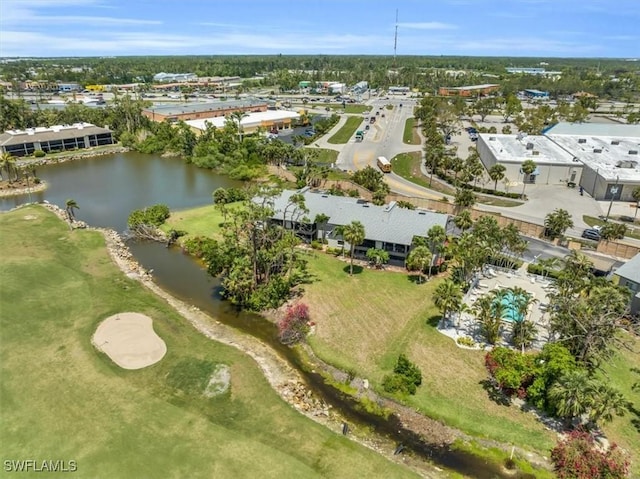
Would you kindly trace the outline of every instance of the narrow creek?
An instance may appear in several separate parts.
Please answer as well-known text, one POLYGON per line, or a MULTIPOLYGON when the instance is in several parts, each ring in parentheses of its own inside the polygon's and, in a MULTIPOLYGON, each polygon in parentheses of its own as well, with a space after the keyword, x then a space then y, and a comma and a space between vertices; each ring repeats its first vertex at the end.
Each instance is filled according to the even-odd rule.
MULTIPOLYGON (((364 411, 352 398, 326 383, 322 375, 305 369, 304 360, 291 349, 280 344, 278 340, 275 325, 261 316, 238 311, 219 299, 219 281, 209 276, 198 262, 185 255, 177 248, 169 248, 157 243, 138 242, 129 244, 130 250, 138 262, 153 273, 154 281, 163 289, 177 298, 198 308, 220 322, 256 337, 273 349, 301 374, 310 390, 356 427, 366 427, 398 444, 435 465, 472 478, 484 479, 503 478, 535 478, 531 475, 504 471, 502 465, 490 463, 469 453, 441 447, 405 428, 397 416, 393 415, 386 419, 364 411)), ((73 198, 79 205, 78 218, 93 226, 111 228, 119 232, 125 231, 128 213, 132 210, 159 203, 167 204, 172 210, 210 204, 212 191, 219 187, 237 186, 236 182, 177 160, 133 153, 122 153, 38 168, 38 176, 49 184, 47 190, 33 195, 33 201, 47 201, 63 208, 67 198, 73 198)), ((0 198, 0 209, 6 210, 30 201, 28 194, 9 198, 0 198)))

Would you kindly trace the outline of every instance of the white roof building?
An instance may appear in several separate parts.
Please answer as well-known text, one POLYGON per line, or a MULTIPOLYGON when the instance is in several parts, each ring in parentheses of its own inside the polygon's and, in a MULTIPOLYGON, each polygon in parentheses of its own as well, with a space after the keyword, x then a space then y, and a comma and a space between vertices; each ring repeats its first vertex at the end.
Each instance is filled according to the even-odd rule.
MULTIPOLYGON (((245 132, 251 132, 260 127, 271 128, 275 125, 279 129, 288 128, 292 121, 300 118, 300 114, 294 111, 282 110, 268 110, 266 111, 246 114, 240 122, 242 127, 245 132)), ((185 123, 191 127, 200 130, 206 130, 208 124, 219 129, 224 127, 227 118, 221 116, 212 118, 188 120, 185 123)))

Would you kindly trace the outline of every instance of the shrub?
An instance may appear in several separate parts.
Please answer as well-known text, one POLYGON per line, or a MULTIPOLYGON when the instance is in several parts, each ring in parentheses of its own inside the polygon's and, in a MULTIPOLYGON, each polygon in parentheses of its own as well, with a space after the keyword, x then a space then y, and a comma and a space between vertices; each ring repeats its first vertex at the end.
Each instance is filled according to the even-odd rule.
POLYGON ((485 365, 487 369, 496 381, 503 392, 508 395, 512 395, 516 393, 522 398, 525 394, 526 389, 533 379, 532 373, 534 364, 534 357, 530 355, 524 355, 519 352, 503 347, 497 347, 485 355, 485 365))
POLYGON ((560 276, 560 271, 554 269, 546 268, 541 265, 532 263, 527 266, 527 273, 534 274, 551 278, 556 279, 560 276))
POLYGON ((566 440, 560 440, 551 452, 551 459, 554 465, 555 471, 559 479, 622 479, 628 476, 630 462, 624 454, 614 443, 607 451, 600 451, 595 446, 595 442, 591 434, 581 430, 577 430, 570 433, 566 440))
POLYGON ((422 383, 422 375, 420 369, 403 354, 400 354, 394 368, 393 374, 385 376, 382 384, 385 391, 393 393, 394 392, 399 392, 405 394, 415 394, 417 387, 422 383))
POLYGON ((158 204, 147 208, 132 211, 128 218, 128 226, 131 228, 142 225, 148 225, 157 227, 163 224, 166 219, 170 216, 170 211, 167 205, 162 204, 158 204))
POLYGON ((33 154, 34 157, 39 158, 45 157, 46 155, 45 151, 41 150, 35 150, 33 154))
POLYGON ((463 346, 471 347, 475 347, 476 345, 475 341, 472 338, 464 336, 466 337, 460 337, 456 339, 457 343, 463 346))
POLYGON ((33 180, 34 184, 39 184, 41 183, 41 179, 38 177, 34 177, 33 180))
POLYGON ((322 248, 322 242, 318 240, 315 240, 311 241, 311 248, 317 250, 323 249, 322 248))
POLYGON ((278 323, 278 335, 279 339, 282 343, 290 346, 304 340, 309 331, 309 311, 308 306, 302 303, 298 303, 287 308, 285 315, 278 323))

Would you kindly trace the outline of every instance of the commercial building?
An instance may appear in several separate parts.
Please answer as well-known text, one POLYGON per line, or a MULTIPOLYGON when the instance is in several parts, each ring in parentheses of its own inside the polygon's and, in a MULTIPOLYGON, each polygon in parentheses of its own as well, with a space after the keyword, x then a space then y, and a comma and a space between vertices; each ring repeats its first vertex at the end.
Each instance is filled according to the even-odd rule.
POLYGON ((564 149, 584 165, 583 172, 579 182, 581 187, 596 200, 633 201, 632 194, 633 190, 640 185, 640 125, 593 123, 559 123, 545 132, 545 136, 564 149))
POLYGON ((487 95, 499 89, 501 85, 495 84, 483 84, 477 85, 455 87, 439 87, 439 96, 458 96, 465 97, 482 96, 487 95))
POLYGON ((191 103, 173 104, 155 105, 142 111, 143 115, 152 120, 157 122, 168 121, 172 122, 182 120, 182 121, 220 117, 224 117, 234 112, 243 112, 252 113, 264 111, 268 110, 268 102, 261 100, 252 100, 237 100, 221 101, 205 103, 191 103))
POLYGON ((525 89, 524 92, 524 96, 530 99, 549 99, 549 93, 548 91, 544 91, 533 89, 525 89))
POLYGON ((491 134, 481 133, 478 138, 477 147, 481 160, 487 171, 495 164, 501 164, 506 167, 505 176, 512 182, 519 182, 543 184, 560 184, 569 182, 578 183, 582 176, 583 165, 569 153, 545 136, 528 136, 522 133, 517 135, 491 134), (521 170, 522 163, 527 160, 532 160, 536 163, 537 167, 533 174, 525 178, 521 170))
MULTIPOLYGON (((243 133, 255 133, 260 129, 272 132, 290 129, 294 121, 300 119, 300 114, 296 112, 284 110, 269 110, 263 112, 253 113, 249 113, 241 119, 241 125, 243 133)), ((223 128, 227 119, 226 117, 214 117, 214 118, 190 120, 184 122, 198 132, 205 131, 208 125, 219 129, 223 128)))
POLYGON ((388 89, 388 93, 391 94, 406 94, 410 92, 410 88, 406 86, 390 86, 388 89))
POLYGON ((166 83, 172 83, 176 82, 178 83, 194 81, 198 79, 197 75, 190 73, 169 73, 161 72, 153 76, 153 82, 166 83))
POLYGON ((613 276, 613 281, 621 286, 627 287, 631 291, 632 295, 630 305, 631 314, 640 314, 640 254, 638 254, 614 271, 613 276))
POLYGON ((32 155, 37 149, 48 153, 52 152, 87 148, 104 145, 114 144, 113 136, 111 130, 86 123, 77 123, 72 125, 57 125, 50 127, 40 127, 23 130, 8 130, 0 135, 0 153, 8 153, 17 157, 32 155))
POLYGON ((422 210, 411 210, 398 207, 395 201, 381 207, 356 198, 334 196, 304 188, 300 190, 285 190, 274 200, 272 221, 294 230, 305 241, 326 239, 330 247, 344 247, 348 250, 350 246, 339 233, 338 227, 347 225, 356 220, 363 224, 365 232, 365 239, 362 244, 355 246, 354 253, 357 257, 365 257, 367 250, 372 248, 383 249, 390 254, 390 264, 404 265, 406 258, 412 247, 414 237, 426 237, 428 230, 437 224, 446 230, 449 219, 448 215, 422 210), (307 212, 291 204, 290 198, 293 194, 302 194, 307 212), (315 223, 315 218, 322 213, 329 218, 326 224, 315 223))
POLYGON ((527 67, 507 67, 506 70, 508 73, 515 74, 522 74, 540 76, 557 78, 561 76, 563 72, 557 71, 548 71, 544 68, 534 67, 531 68, 527 67))

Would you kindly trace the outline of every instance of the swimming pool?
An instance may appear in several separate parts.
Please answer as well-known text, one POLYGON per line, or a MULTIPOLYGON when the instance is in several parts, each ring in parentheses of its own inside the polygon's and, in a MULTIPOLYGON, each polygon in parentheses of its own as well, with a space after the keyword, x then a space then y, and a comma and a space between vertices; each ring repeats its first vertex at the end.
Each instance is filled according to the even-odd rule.
POLYGON ((525 295, 515 293, 511 290, 507 290, 505 294, 496 298, 502 305, 502 320, 510 322, 521 322, 525 317, 518 311, 518 305, 521 301, 525 301, 526 299, 525 295))

